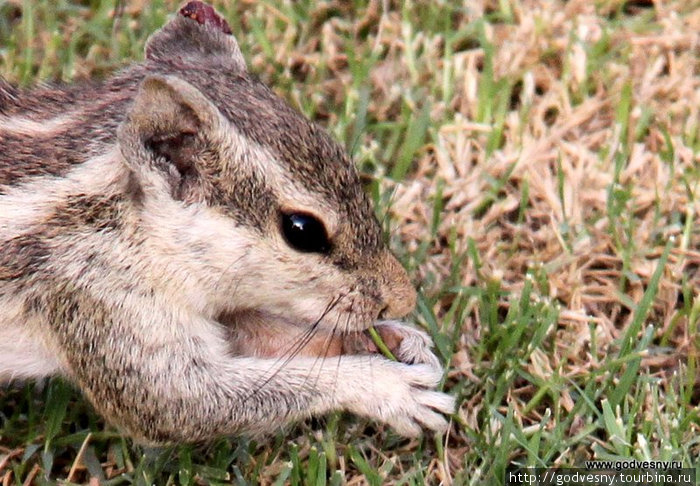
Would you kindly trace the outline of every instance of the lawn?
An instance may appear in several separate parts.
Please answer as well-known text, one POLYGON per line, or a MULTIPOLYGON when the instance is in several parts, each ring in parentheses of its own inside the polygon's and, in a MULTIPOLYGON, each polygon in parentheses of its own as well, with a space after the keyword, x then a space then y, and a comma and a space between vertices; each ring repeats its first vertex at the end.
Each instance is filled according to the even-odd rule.
MULTIPOLYGON (((361 0, 214 2, 227 17, 252 70, 299 110, 324 126, 347 147, 362 172, 392 246, 420 290, 419 304, 409 320, 430 332, 447 370, 442 388, 459 398, 448 434, 405 440, 384 426, 341 413, 313 420, 263 438, 231 438, 204 445, 149 449, 134 444, 96 416, 79 393, 60 380, 0 388, 0 484, 185 484, 502 484, 507 466, 583 466, 587 460, 676 460, 700 473, 700 196, 700 1, 602 0, 474 0, 469 2, 361 0)), ((17 84, 102 77, 141 57, 145 39, 179 7, 177 1, 129 2, 0 0, 0 75, 17 84)))

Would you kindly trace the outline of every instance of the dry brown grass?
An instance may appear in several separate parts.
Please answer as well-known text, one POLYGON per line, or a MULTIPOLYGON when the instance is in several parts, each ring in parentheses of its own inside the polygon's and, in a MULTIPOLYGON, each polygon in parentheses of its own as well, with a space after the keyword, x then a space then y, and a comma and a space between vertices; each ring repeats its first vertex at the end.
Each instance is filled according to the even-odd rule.
MULTIPOLYGON (((486 153, 487 138, 493 126, 474 123, 479 107, 478 89, 485 55, 483 49, 468 49, 437 65, 454 73, 454 96, 447 105, 436 101, 432 111, 437 120, 435 142, 423 148, 414 176, 396 187, 393 211, 401 237, 410 250, 431 237, 432 202, 442 194, 444 210, 429 256, 419 268, 419 281, 439 281, 451 273, 455 251, 448 243, 456 231, 456 254, 466 253, 468 240, 472 239, 481 256, 483 277, 498 279, 509 292, 519 293, 529 270, 541 265, 549 283, 548 297, 561 305, 554 353, 534 355, 527 371, 547 381, 555 372, 566 377, 586 376, 619 348, 618 341, 630 323, 667 242, 674 237, 671 255, 660 281, 658 294, 646 322, 655 324, 657 336, 668 347, 641 360, 643 371, 667 377, 698 353, 697 324, 677 314, 684 304, 683 288, 691 289, 695 303, 700 295, 700 221, 698 132, 700 119, 700 10, 678 15, 689 6, 683 2, 654 2, 654 29, 636 31, 633 24, 611 26, 605 12, 586 1, 572 1, 554 8, 541 2, 519 2, 514 23, 488 26, 485 35, 497 47, 493 61, 496 77, 515 80, 520 86, 504 119, 502 144, 491 154, 486 153), (610 218, 609 188, 628 193, 620 218, 610 218), (627 85, 632 89, 628 123, 624 126, 616 114, 627 85), (591 47, 609 35, 609 51, 601 61, 588 59, 591 47), (505 179, 495 201, 482 212, 485 196, 493 193, 493 180, 505 179), (615 154, 626 154, 618 179, 615 174, 615 154), (592 355, 589 325, 594 324, 598 348, 592 355), (645 116, 650 116, 648 128, 636 133, 645 116), (587 66, 598 63, 598 69, 587 73, 587 66), (440 117, 454 109, 454 116, 440 117), (672 144, 673 156, 665 155, 672 144)), ((479 340, 483 329, 477 308, 461 325, 466 349, 479 340)), ((469 427, 478 428, 479 403, 471 401, 461 412, 469 427)), ((472 265, 464 265, 459 274, 463 286, 482 285, 472 265)), ((396 67, 384 69, 386 86, 401 85, 407 73, 396 67)), ((439 58, 439 42, 426 36, 423 40, 426 59, 439 58)), ((480 16, 485 2, 472 2, 473 13, 460 19, 467 24, 480 16)), ((539 422, 541 410, 535 410, 522 423, 539 422)), ((566 393, 561 405, 570 412, 574 403, 566 393)), ((401 66, 401 53, 386 61, 401 66)), ((450 305, 440 301, 435 310, 438 314, 450 305)), ((528 395, 510 403, 526 403, 528 395)))
MULTIPOLYGON (((555 13, 534 5, 518 15, 518 23, 487 30, 489 38, 500 47, 494 64, 500 76, 522 79, 523 89, 515 102, 529 105, 526 122, 515 109, 506 116, 502 146, 488 157, 485 147, 489 126, 470 122, 477 110, 476 86, 484 54, 479 48, 452 56, 457 92, 450 105, 457 108, 454 118, 438 121, 436 143, 424 147, 415 175, 395 187, 394 212, 402 238, 413 249, 430 237, 432 209, 428 203, 435 200, 439 181, 444 181, 442 196, 445 207, 431 256, 420 269, 419 281, 428 273, 447 276, 451 267, 451 251, 445 244, 456 229, 458 252, 466 252, 468 238, 473 239, 483 259, 483 274, 501 279, 508 290, 518 292, 529 267, 544 264, 550 282, 550 297, 562 303, 561 328, 563 342, 575 343, 578 324, 597 323, 601 343, 610 344, 630 317, 629 303, 639 301, 667 239, 675 236, 678 240, 663 278, 654 316, 666 329, 677 308, 681 274, 695 287, 700 287, 700 223, 700 200, 690 198, 697 189, 697 172, 700 155, 683 141, 692 130, 698 131, 700 103, 700 11, 680 19, 670 5, 658 12, 662 32, 638 33, 622 28, 612 34, 610 44, 622 43, 632 49, 632 62, 609 60, 601 72, 591 74, 594 91, 587 99, 572 103, 571 92, 577 92, 585 75, 586 55, 581 45, 600 41, 602 17, 594 14, 589 2, 572 2, 555 13), (608 190, 615 181, 613 153, 619 149, 623 137, 631 152, 617 183, 630 189, 630 199, 624 211, 635 222, 627 235, 607 215, 608 190), (627 133, 621 133, 615 114, 624 85, 631 81, 633 105, 627 133), (513 171, 498 195, 498 200, 481 214, 477 210, 493 189, 490 181, 513 171), (629 271, 636 276, 625 289, 619 289, 624 256, 620 254, 620 244, 626 249, 632 246, 629 271), (634 133, 644 109, 653 112, 648 133, 636 141, 634 133), (525 180, 529 188, 523 223, 516 223, 525 180), (668 150, 663 131, 668 131, 675 152, 672 164, 665 160, 660 152, 668 150), (691 232, 683 239, 683 227, 676 218, 692 217, 691 232), (571 77, 562 77, 561 64, 571 65, 571 77), (535 19, 548 27, 541 33, 535 27, 535 19), (546 67, 541 61, 544 56, 557 61, 546 67), (583 34, 580 40, 571 38, 572 30, 583 34), (562 235, 562 226, 568 226, 572 235, 562 235), (629 299, 622 298, 620 290, 626 290, 629 299), (559 170, 564 182, 559 190, 559 170), (620 243, 613 240, 619 231, 620 243)), ((479 284, 474 270, 466 265, 460 275, 463 286, 479 284)), ((682 347, 687 350, 688 336, 681 337, 682 324, 678 329, 682 347)), ((402 84, 399 74, 386 84, 402 84)), ((434 112, 446 109, 437 102, 434 112)))

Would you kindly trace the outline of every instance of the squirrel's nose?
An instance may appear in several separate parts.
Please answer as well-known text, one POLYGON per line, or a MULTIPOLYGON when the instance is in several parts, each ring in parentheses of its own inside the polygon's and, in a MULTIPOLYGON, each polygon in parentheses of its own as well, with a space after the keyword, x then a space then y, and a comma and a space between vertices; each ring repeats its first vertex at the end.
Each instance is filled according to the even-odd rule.
POLYGON ((394 256, 387 252, 383 267, 383 271, 384 277, 382 287, 382 297, 384 305, 379 314, 379 319, 393 319, 403 317, 411 312, 415 307, 417 295, 415 290, 405 270, 394 256))

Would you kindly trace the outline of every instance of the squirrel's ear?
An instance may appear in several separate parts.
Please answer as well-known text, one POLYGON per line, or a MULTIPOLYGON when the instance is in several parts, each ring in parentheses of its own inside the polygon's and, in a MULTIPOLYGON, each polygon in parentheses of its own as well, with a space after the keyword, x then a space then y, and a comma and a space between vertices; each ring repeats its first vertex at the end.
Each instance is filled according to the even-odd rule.
POLYGON ((246 71, 246 65, 238 45, 226 20, 216 12, 214 8, 200 1, 195 0, 188 3, 181 8, 173 19, 168 22, 162 29, 154 33, 147 41, 145 51, 146 58, 155 61, 185 59, 202 62, 206 59, 215 58, 217 62, 235 71, 246 71))
POLYGON ((135 172, 143 172, 144 166, 160 169, 152 172, 166 173, 169 179, 177 179, 197 175, 197 159, 204 146, 203 141, 213 137, 221 122, 221 116, 216 107, 198 90, 187 82, 173 76, 150 76, 142 82, 131 108, 119 130, 118 137, 122 151, 127 163, 135 172))

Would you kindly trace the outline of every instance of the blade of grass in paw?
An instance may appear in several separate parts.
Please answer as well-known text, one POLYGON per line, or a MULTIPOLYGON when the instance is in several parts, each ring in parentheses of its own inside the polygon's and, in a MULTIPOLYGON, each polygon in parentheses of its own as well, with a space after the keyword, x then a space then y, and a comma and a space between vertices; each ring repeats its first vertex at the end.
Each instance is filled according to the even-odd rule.
POLYGON ((370 326, 368 329, 369 334, 372 340, 382 354, 388 359, 394 361, 398 361, 391 351, 384 342, 374 326, 370 326))

